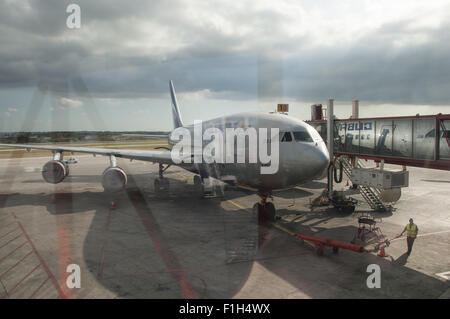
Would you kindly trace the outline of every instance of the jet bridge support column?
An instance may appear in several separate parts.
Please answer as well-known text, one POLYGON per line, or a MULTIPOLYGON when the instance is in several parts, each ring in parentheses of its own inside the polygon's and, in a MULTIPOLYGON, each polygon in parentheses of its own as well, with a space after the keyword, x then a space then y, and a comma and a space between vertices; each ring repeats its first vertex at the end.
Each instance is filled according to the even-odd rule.
MULTIPOLYGON (((330 161, 330 165, 334 160, 334 125, 334 102, 333 98, 328 100, 327 113, 327 143, 330 161)), ((328 169, 328 191, 329 197, 330 197, 333 191, 333 171, 332 169, 328 169)))

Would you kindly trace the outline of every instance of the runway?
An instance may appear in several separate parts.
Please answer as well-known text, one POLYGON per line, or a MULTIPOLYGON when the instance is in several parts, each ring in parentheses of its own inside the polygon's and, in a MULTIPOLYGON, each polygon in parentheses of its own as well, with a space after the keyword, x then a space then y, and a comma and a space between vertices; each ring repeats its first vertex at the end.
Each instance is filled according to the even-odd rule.
MULTIPOLYGON (((127 191, 115 196, 103 192, 100 176, 108 164, 107 157, 77 156, 78 163, 70 166, 71 175, 61 184, 45 184, 39 171, 50 157, 46 158, 0 159, 0 297, 7 298, 449 298, 449 282, 443 274, 450 271, 450 228, 449 199, 450 172, 410 168, 410 187, 405 190, 393 213, 373 213, 383 220, 379 225, 389 239, 401 232, 411 216, 419 227, 421 236, 416 241, 410 258, 405 257, 406 244, 404 239, 394 241, 386 250, 390 257, 380 258, 374 253, 358 253, 343 251, 336 255, 327 249, 322 257, 317 256, 313 248, 294 238, 290 233, 298 232, 349 242, 355 234, 357 227, 357 215, 344 215, 330 207, 310 209, 309 202, 320 194, 326 185, 324 180, 274 194, 274 202, 280 219, 276 224, 287 231, 274 227, 262 228, 255 223, 251 208, 258 198, 254 193, 227 186, 224 197, 203 200, 193 184, 193 174, 176 167, 169 168, 164 175, 170 180, 170 192, 164 196, 155 195, 152 182, 158 174, 158 166, 143 162, 118 159, 118 165, 128 173, 129 181, 127 191), (369 264, 378 264, 381 268, 381 289, 369 289, 366 284, 369 264), (81 288, 68 288, 67 265, 78 264, 81 271, 81 288), (115 209, 109 207, 113 200, 115 209)), ((369 211, 368 207, 361 201, 356 211, 369 211)), ((345 180, 340 187, 345 188, 345 180)))

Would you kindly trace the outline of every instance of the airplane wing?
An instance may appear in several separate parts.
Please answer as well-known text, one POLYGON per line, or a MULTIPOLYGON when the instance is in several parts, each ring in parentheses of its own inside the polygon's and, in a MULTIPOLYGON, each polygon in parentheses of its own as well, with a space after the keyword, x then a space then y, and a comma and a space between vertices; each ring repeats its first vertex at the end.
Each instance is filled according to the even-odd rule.
POLYGON ((0 144, 1 147, 21 148, 29 150, 33 149, 37 149, 46 150, 57 152, 71 152, 84 153, 109 156, 112 155, 119 158, 123 158, 132 159, 157 163, 174 164, 171 155, 170 151, 137 150, 121 149, 92 148, 78 147, 72 147, 53 145, 42 145, 20 144, 0 144))

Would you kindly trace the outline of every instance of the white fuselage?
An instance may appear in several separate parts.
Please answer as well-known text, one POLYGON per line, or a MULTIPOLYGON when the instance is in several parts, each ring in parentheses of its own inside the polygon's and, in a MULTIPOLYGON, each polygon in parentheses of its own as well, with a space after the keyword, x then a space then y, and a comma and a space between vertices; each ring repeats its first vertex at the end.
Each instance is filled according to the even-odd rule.
MULTIPOLYGON (((283 114, 241 113, 233 115, 214 119, 202 122, 202 132, 211 127, 224 131, 228 128, 241 128, 245 130, 249 128, 261 129, 265 127, 269 133, 272 128, 279 128, 279 157, 278 170, 273 174, 261 174, 261 165, 265 165, 259 159, 254 163, 237 163, 189 164, 183 163, 179 166, 196 173, 206 174, 215 178, 228 177, 232 176, 236 185, 264 191, 283 189, 307 182, 322 175, 329 163, 329 155, 325 143, 314 128, 302 121, 283 114)), ((247 140, 243 149, 235 148, 235 154, 242 152, 248 155, 249 144, 247 140)), ((271 141, 270 136, 266 142, 269 153, 271 148, 271 141)), ((184 127, 194 134, 194 125, 184 127)), ((210 142, 203 140, 203 147, 210 142)), ((176 143, 169 138, 169 144, 176 143)))

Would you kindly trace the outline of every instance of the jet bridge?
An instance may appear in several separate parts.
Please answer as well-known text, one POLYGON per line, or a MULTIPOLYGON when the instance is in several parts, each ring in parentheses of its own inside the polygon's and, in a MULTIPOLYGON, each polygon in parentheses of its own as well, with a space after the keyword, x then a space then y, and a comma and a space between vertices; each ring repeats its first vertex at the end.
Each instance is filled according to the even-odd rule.
MULTIPOLYGON (((401 195, 401 187, 407 187, 409 182, 409 176, 405 166, 411 166, 444 170, 450 170, 450 114, 442 114, 421 116, 362 118, 358 118, 358 101, 353 101, 353 116, 349 119, 335 119, 333 115, 333 100, 329 100, 327 111, 329 117, 333 118, 332 124, 324 120, 321 105, 312 105, 312 120, 307 122, 314 127, 328 144, 332 141, 333 145, 328 145, 328 149, 335 159, 339 158, 341 165, 341 169, 359 189, 361 194, 373 210, 386 211, 392 210, 392 203, 398 200, 401 195), (373 160, 381 164, 381 169, 365 168, 356 160, 359 158, 373 160), (399 172, 387 171, 383 169, 385 163, 400 165, 404 166, 404 170, 399 172), (333 127, 333 131, 329 135, 328 127, 333 127)), ((328 193, 331 194, 333 189, 333 179, 329 169, 328 184, 328 193)), ((331 167, 337 168, 333 162, 331 167)))
MULTIPOLYGON (((394 117, 364 118, 352 119, 335 119, 333 137, 334 145, 333 150, 334 156, 343 156, 354 157, 392 164, 446 170, 450 170, 450 114, 437 114, 437 115, 394 117)), ((326 141, 327 133, 327 121, 322 119, 308 121, 322 136, 326 141)))

